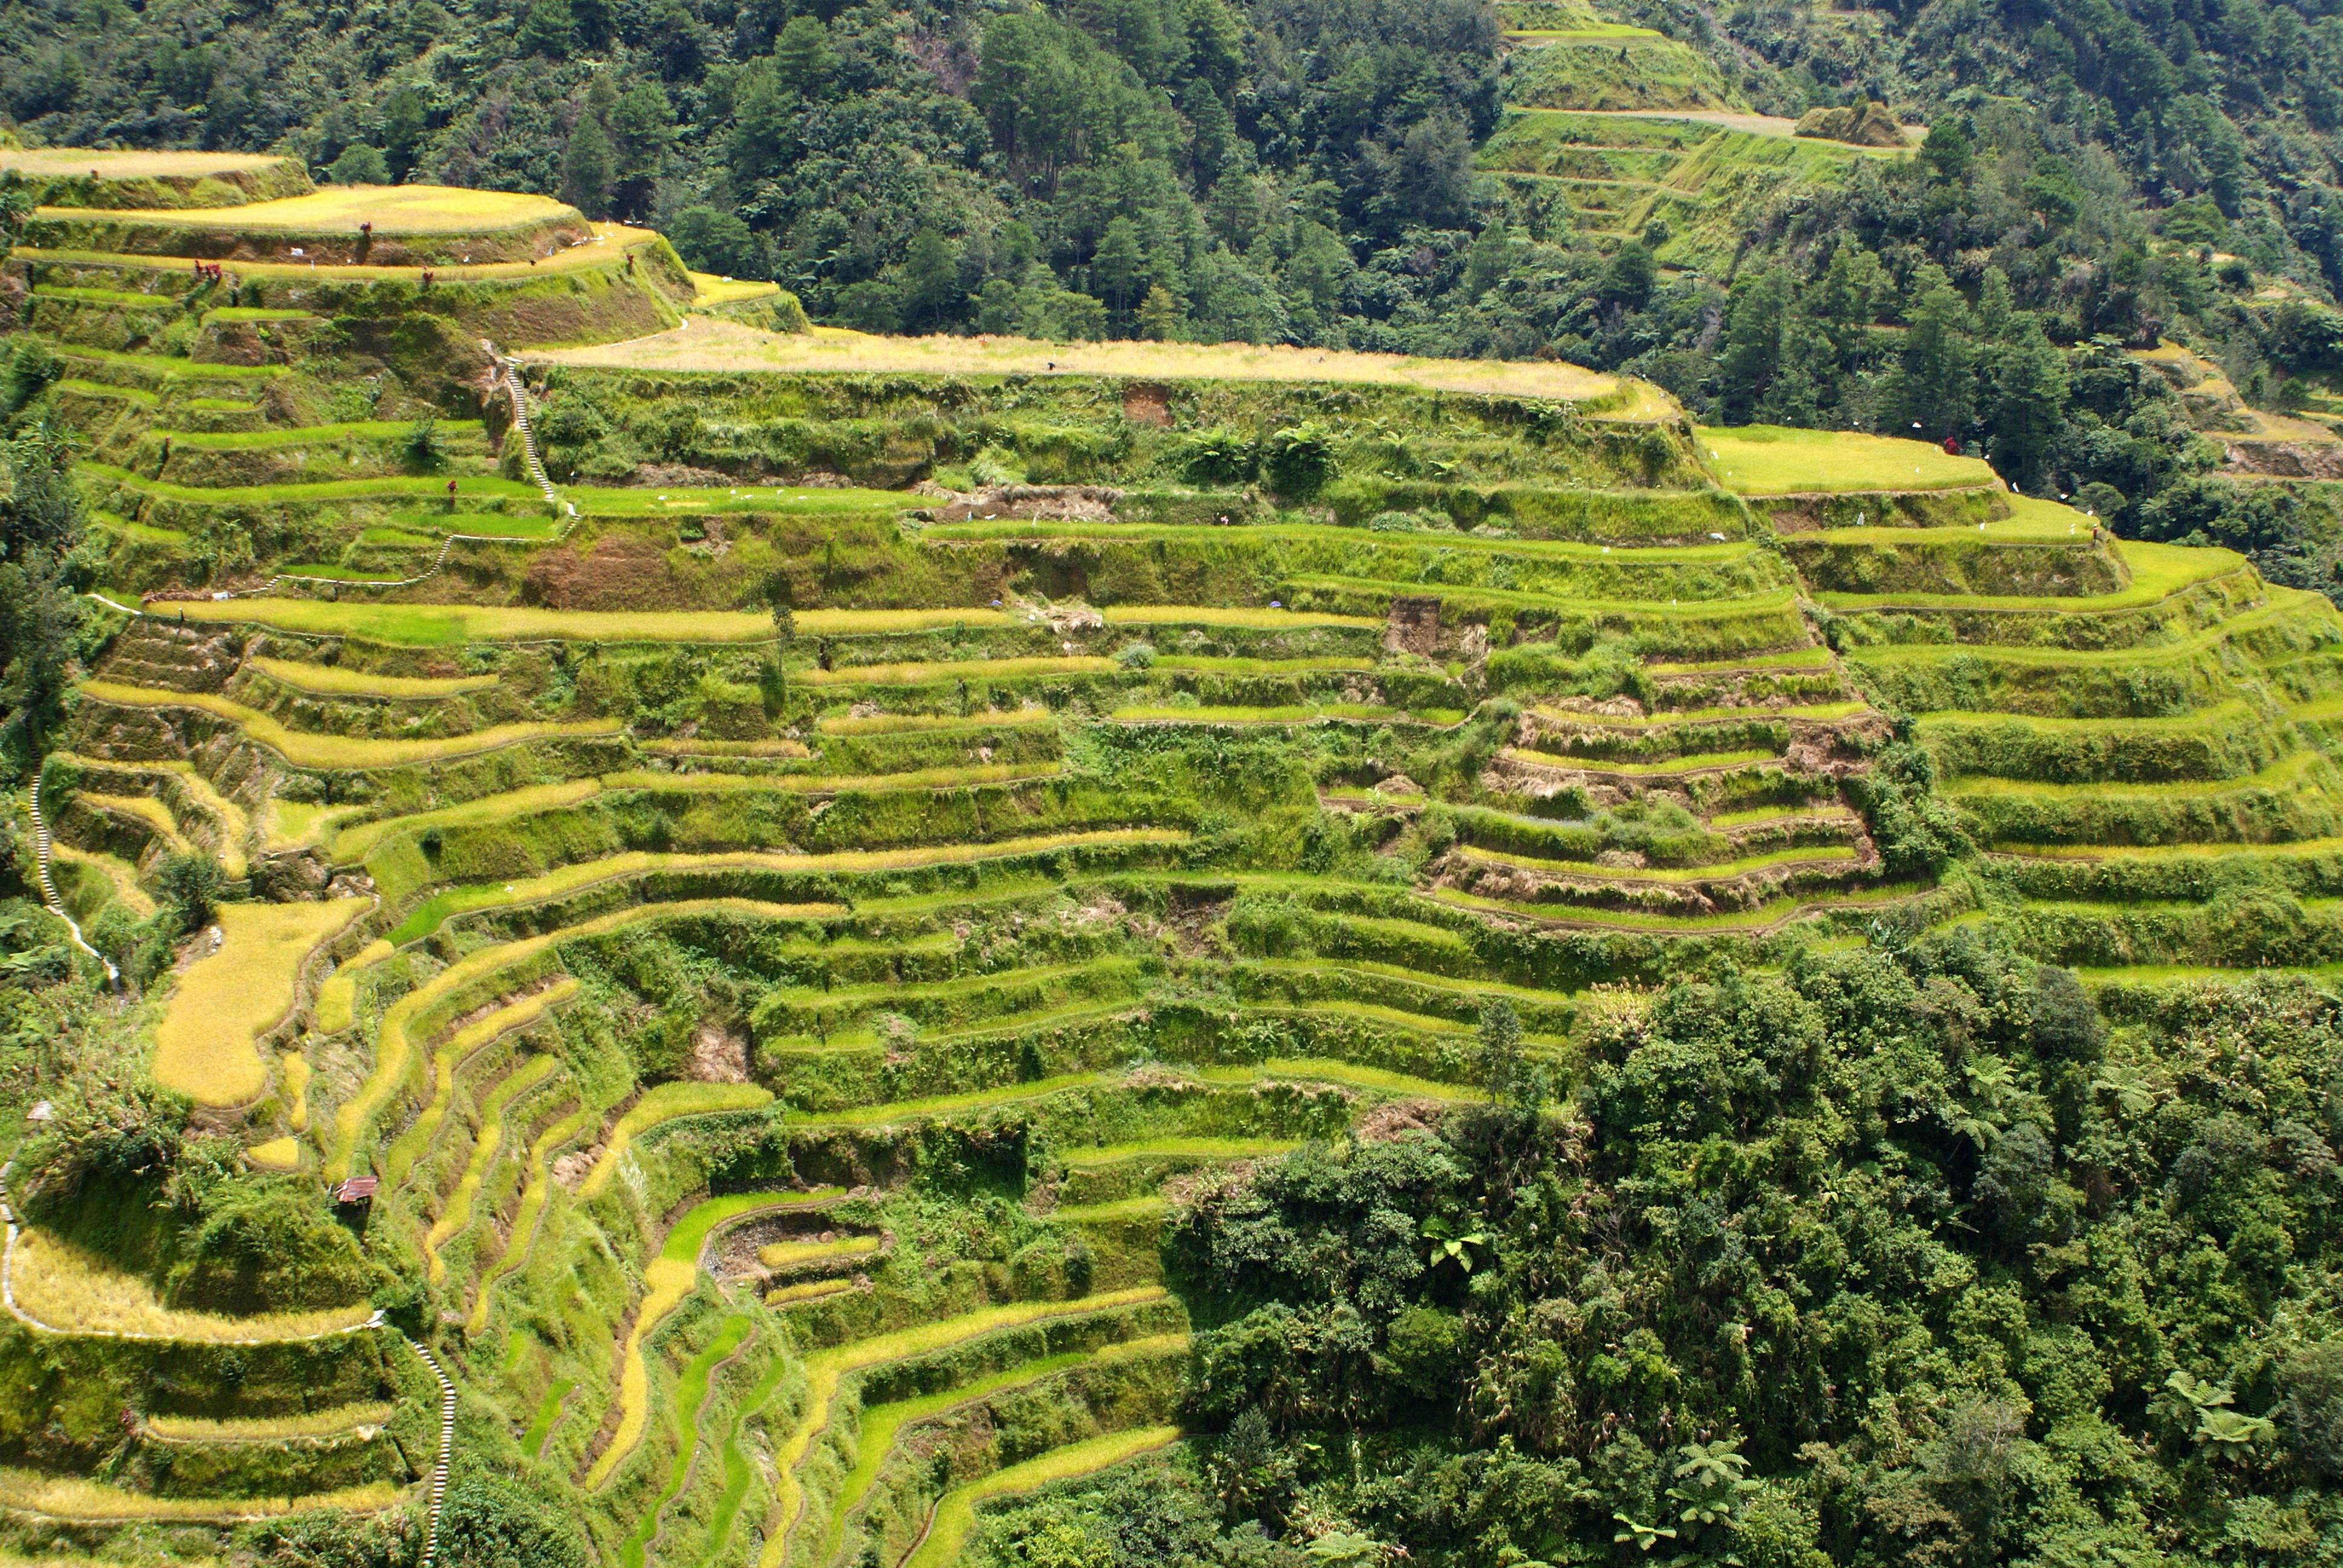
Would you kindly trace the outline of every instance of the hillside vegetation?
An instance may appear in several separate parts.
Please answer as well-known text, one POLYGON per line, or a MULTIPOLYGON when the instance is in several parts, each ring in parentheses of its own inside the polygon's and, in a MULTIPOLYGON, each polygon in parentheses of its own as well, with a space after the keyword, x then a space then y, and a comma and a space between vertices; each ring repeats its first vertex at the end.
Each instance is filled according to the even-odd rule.
MULTIPOLYGON (((1 1555, 96 1563, 633 1565, 1617 1563, 2323 1563, 2343 1533, 2343 1345, 2333 1317, 2343 1032, 2343 614, 2237 548, 2144 537, 2097 491, 2053 501, 2006 445, 1810 428, 1759 394, 1721 425, 1618 364, 1414 358, 1348 346, 900 336, 809 326, 796 295, 691 271, 661 235, 558 202, 425 185, 286 189, 303 171, 93 155, 46 182, 0 268, 8 488, 0 499, 0 759, 10 785, 0 884, 1 1555)), ((1940 167, 1948 142, 1819 154, 1775 126, 1688 120, 1604 148, 1696 161, 1727 136, 1794 149, 1785 181, 1940 167)), ((2213 409, 2210 365, 2101 345, 2087 352, 2213 409)), ((1996 355, 2056 358, 2040 313, 2013 304, 1996 355)), ((1512 30, 1640 40, 1557 5, 1512 30)), ((588 9, 539 0, 523 33, 587 36, 588 9)))

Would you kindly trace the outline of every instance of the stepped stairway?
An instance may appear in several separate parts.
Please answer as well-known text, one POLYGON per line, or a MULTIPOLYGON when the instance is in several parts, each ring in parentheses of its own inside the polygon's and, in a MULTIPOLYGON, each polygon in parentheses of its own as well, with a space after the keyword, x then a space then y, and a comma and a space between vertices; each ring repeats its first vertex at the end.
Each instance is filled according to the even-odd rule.
POLYGON ((56 891, 52 870, 53 848, 50 833, 39 804, 40 779, 36 773, 28 793, 27 805, 32 828, 37 884, 44 906, 65 925, 74 945, 102 966, 110 985, 119 983, 118 967, 90 945, 79 926, 66 911, 56 891))
POLYGON ((439 1525, 444 1506, 454 1446, 458 1397, 456 1387, 429 1349, 409 1337, 406 1342, 431 1372, 440 1390, 438 1446, 427 1483, 423 1548, 418 1561, 419 1568, 433 1568, 437 1554, 439 1525))

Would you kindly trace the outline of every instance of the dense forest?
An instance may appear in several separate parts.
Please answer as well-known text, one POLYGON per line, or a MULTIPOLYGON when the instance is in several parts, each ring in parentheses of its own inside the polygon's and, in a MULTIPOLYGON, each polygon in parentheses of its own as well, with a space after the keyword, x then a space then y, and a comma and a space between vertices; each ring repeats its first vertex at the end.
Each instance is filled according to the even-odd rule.
POLYGON ((2296 982, 2165 993, 2108 1026, 2072 977, 1959 932, 1685 985, 1590 1032, 1584 1081, 1566 1108, 1550 1105, 1501 1004, 1483 1020, 1483 1050, 1499 1102, 1338 1153, 1314 1151, 1198 1195, 1166 1250, 1193 1303, 1209 1304, 1190 1393, 1196 1418, 1225 1433, 1202 1469, 1156 1471, 1004 1513, 990 1527, 995 1561, 1063 1568, 1387 1563, 1401 1542, 1411 1562, 1451 1567, 1640 1562, 1812 1568, 1824 1564, 2333 1563, 2343 1547, 2343 1342, 2332 1338, 2339 1023, 2332 999, 2296 982), (1306 1554, 1275 1543, 1300 1524, 1319 1533, 1306 1554))

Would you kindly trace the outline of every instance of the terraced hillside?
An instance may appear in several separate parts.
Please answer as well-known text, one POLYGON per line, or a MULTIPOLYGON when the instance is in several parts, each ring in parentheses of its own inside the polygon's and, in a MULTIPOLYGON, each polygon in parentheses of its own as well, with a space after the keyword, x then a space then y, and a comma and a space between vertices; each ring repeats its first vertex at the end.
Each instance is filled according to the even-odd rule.
MULTIPOLYGON (((1300 1148, 1400 1142, 1534 1070, 1567 1093, 1637 992, 1989 920, 2028 956, 2136 982, 2185 968, 2341 961, 2343 631, 2325 599, 2271 588, 2227 552, 2128 543, 1935 447, 1865 437, 1696 428, 1654 387, 1558 366, 1433 367, 1370 356, 984 347, 766 330, 793 302, 696 286, 655 234, 414 186, 156 209, 44 207, 6 264, 17 365, 53 367, 47 407, 85 435, 91 654, 38 779, 38 834, 56 907, 126 988, 106 1016, 136 1057, 105 1094, 153 1094, 193 1175, 136 1204, 151 1170, 80 1121, 91 1080, 21 1127, 0 1375, 0 1541, 130 1560, 312 1547, 331 1561, 462 1560, 507 1519, 604 1563, 946 1563, 1005 1499, 1176 1450, 1209 1409, 1190 1336, 1229 1316, 1163 1241, 1195 1195, 1300 1148), (218 902, 185 930, 196 865, 218 902)), ((1398 1250, 1466 1261, 1489 1240, 1399 1215, 1398 1250)))

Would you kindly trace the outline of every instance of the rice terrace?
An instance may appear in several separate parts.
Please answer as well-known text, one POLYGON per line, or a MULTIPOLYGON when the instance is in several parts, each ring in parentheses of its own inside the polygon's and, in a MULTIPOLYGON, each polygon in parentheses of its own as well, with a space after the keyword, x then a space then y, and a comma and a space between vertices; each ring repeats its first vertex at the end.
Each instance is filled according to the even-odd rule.
MULTIPOLYGON (((1091 330, 866 316, 684 262, 705 210, 506 191, 274 154, 19 146, 0 119, 0 409, 8 420, 0 874, 0 1564, 572 1568, 1690 1563, 2343 1562, 2343 616, 2237 538, 2117 526, 2126 497, 1899 417, 1829 429, 1767 405, 1693 407, 1644 362, 1588 369, 1550 347, 1423 355, 1362 335, 1192 342, 1137 286, 1091 330)), ((1921 174, 1949 143, 1867 101, 1797 120, 1658 12, 1539 2, 1484 12, 1507 95, 1453 156, 1483 203, 1554 204, 1649 287, 1735 267, 1759 215, 1921 174)), ((2070 350, 2219 409, 2264 500, 2339 476, 2319 397, 2261 416, 2208 359, 2101 337, 2070 350)), ((784 46, 724 92, 780 94, 784 46)))

